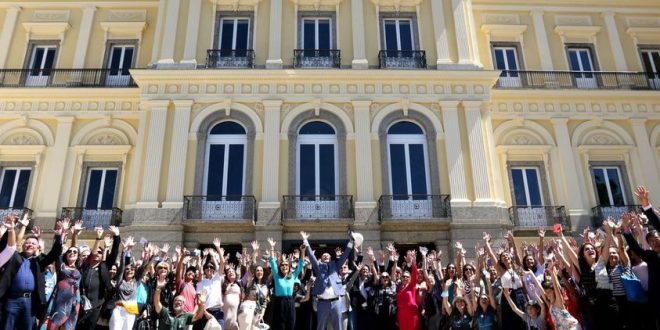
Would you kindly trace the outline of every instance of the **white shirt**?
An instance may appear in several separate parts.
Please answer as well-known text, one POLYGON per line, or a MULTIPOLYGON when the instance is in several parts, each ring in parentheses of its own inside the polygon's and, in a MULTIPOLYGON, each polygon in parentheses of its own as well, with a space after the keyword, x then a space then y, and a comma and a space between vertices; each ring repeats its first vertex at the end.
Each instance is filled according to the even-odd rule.
POLYGON ((199 293, 205 292, 208 296, 207 295, 206 303, 207 309, 218 308, 223 308, 222 285, 223 277, 216 272, 211 279, 204 277, 201 281, 197 283, 196 290, 199 293))
POLYGON ((644 290, 648 291, 648 266, 646 262, 643 261, 637 265, 632 267, 633 272, 637 277, 640 281, 644 289, 644 290))
POLYGON ((520 276, 512 269, 510 269, 505 271, 505 272, 501 277, 501 284, 503 288, 512 289, 518 289, 522 287, 522 282, 520 276))

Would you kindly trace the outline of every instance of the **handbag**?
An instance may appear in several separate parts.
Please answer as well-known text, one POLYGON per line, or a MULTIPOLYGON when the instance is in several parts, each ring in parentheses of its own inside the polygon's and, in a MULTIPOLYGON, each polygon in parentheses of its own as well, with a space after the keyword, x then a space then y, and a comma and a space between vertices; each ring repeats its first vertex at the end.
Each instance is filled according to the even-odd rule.
POLYGON ((87 311, 91 310, 93 307, 90 300, 84 295, 81 295, 81 302, 82 310, 86 312, 87 311))
POLYGON ((643 288, 641 281, 632 271, 628 271, 621 274, 621 279, 623 283, 626 294, 627 299, 629 302, 646 303, 648 300, 647 292, 643 288))

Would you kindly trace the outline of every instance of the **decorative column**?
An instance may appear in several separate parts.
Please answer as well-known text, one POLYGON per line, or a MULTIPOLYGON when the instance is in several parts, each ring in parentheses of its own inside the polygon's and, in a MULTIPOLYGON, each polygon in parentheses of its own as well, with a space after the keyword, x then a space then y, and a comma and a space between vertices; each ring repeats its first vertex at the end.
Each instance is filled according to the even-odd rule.
POLYGON ((57 125, 53 147, 48 148, 44 162, 48 167, 48 175, 44 176, 39 189, 39 193, 48 197, 40 199, 39 211, 44 213, 45 218, 53 218, 58 217, 58 209, 61 196, 62 187, 68 155, 73 123, 76 118, 68 117, 57 117, 57 125))
POLYGON ((442 109, 443 123, 445 130, 445 141, 447 156, 447 164, 449 176, 451 197, 451 207, 466 207, 471 206, 471 202, 468 200, 466 184, 465 169, 462 151, 461 138, 458 114, 457 101, 441 101, 439 103, 442 109))
MULTIPOLYGON (((162 46, 159 59, 158 60, 158 66, 163 67, 171 66, 175 63, 174 58, 174 52, 176 37, 180 0, 168 0, 165 22, 165 29, 162 38, 162 46)), ((157 35, 156 39, 158 39, 157 35)))
POLYGON ((357 190, 357 200, 356 204, 374 204, 372 169, 373 171, 372 158, 370 124, 370 119, 369 112, 372 101, 352 101, 354 113, 355 129, 355 142, 357 190))
POLYGON ((452 0, 452 9, 454 18, 455 30, 459 59, 459 64, 466 65, 476 65, 472 59, 470 45, 470 34, 468 18, 465 5, 465 0, 452 0))
POLYGON ((167 114, 170 100, 155 100, 150 102, 151 109, 149 110, 150 116, 148 133, 147 138, 147 145, 144 163, 142 184, 141 199, 135 206, 139 208, 159 208, 158 194, 160 185, 160 181, 166 125, 167 121, 167 114))
POLYGON ((565 198, 567 202, 567 208, 570 215, 586 215, 588 211, 584 202, 578 171, 581 167, 577 165, 574 152, 572 147, 567 124, 568 118, 553 118, 551 121, 554 127, 557 143, 559 158, 563 175, 563 186, 565 198))
POLYGON ((658 175, 658 165, 656 161, 656 152, 650 143, 648 134, 645 125, 646 119, 640 118, 633 118, 631 121, 635 140, 637 147, 637 151, 639 158, 641 164, 645 164, 644 169, 641 173, 643 177, 643 181, 640 182, 649 188, 650 192, 654 195, 652 200, 660 201, 660 179, 658 175))
POLYGON ((628 71, 622 46, 616 23, 614 17, 616 13, 609 11, 601 13, 605 21, 607 32, 612 49, 614 57, 616 67, 617 71, 628 71))
POLYGON ((6 64, 6 60, 10 49, 10 46, 16 24, 17 18, 20 11, 22 7, 16 6, 11 6, 6 9, 5 19, 0 34, 0 69, 4 69, 6 64))
POLYGON ((270 15, 269 38, 269 47, 268 58, 266 62, 266 69, 282 69, 283 63, 281 54, 282 20, 282 0, 270 0, 270 15))
POLYGON ((543 15, 544 13, 542 9, 533 9, 530 13, 532 17, 537 41, 538 53, 540 57, 542 70, 545 71, 552 71, 554 70, 551 57, 551 54, 547 37, 546 29, 545 28, 543 15))
POLYGON ((364 24, 364 17, 363 0, 351 0, 352 23, 353 51, 352 69, 368 69, 368 61, 366 58, 364 24))
POLYGON ((437 62, 438 69, 442 69, 443 64, 444 66, 453 64, 450 58, 446 26, 445 25, 443 0, 432 0, 431 5, 435 41, 435 43, 437 58, 437 62))
MULTIPOLYGON (((130 178, 127 182, 138 183, 141 173, 142 161, 142 157, 146 142, 147 131, 146 133, 147 121, 147 113, 143 111, 139 115, 139 122, 136 141, 131 158, 130 178)), ((128 185, 128 192, 126 204, 134 205, 138 199, 138 187, 135 183, 128 185)))
POLYGON ((161 31, 164 24, 166 10, 167 4, 165 0, 163 0, 158 2, 158 14, 155 29, 153 45, 151 55, 151 59, 150 63, 152 64, 157 62, 159 58, 161 46, 161 31))
POLYGON ((264 131, 263 156, 263 164, 262 169, 263 173, 262 186, 262 200, 259 207, 263 206, 271 208, 275 208, 279 207, 279 167, 280 133, 280 115, 282 100, 264 100, 263 103, 265 112, 264 131))
POLYGON ((73 62, 73 68, 78 69, 85 67, 85 61, 87 50, 89 45, 89 41, 93 24, 94 14, 96 10, 96 6, 86 6, 83 10, 83 14, 82 19, 80 25, 79 33, 73 62))
POLYGON ((202 2, 202 0, 189 0, 188 22, 187 23, 185 46, 183 59, 181 63, 196 69, 197 62, 196 58, 197 54, 197 46, 199 34, 198 35, 199 28, 199 24, 202 2))
POLYGON ((174 110, 174 123, 172 132, 172 136, 168 175, 166 201, 161 204, 163 208, 183 208, 183 196, 184 184, 187 156, 189 125, 192 104, 193 100, 173 100, 174 110))
POLYGON ((482 120, 484 127, 484 134, 486 142, 486 148, 488 152, 489 163, 492 167, 489 175, 493 180, 492 182, 494 190, 494 196, 495 202, 500 204, 501 206, 505 206, 504 195, 504 185, 502 181, 500 161, 499 160, 496 149, 496 143, 492 123, 492 119, 490 109, 490 103, 483 102, 481 109, 482 120))
POLYGON ((471 162, 472 178, 475 197, 474 206, 494 206, 494 202, 491 196, 491 192, 489 180, 488 169, 489 164, 486 156, 486 152, 484 138, 482 123, 481 112, 482 101, 462 101, 465 112, 471 162))

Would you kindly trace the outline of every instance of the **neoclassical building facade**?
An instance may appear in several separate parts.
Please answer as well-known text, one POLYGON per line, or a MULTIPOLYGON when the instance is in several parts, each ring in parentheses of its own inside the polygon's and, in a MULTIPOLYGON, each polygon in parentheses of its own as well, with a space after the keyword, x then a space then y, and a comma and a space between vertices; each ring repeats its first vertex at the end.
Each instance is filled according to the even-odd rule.
POLYGON ((431 0, 176 0, 14 1, 0 0, 0 208, 4 214, 30 212, 37 223, 49 228, 61 216, 82 217, 88 226, 118 224, 127 232, 156 241, 180 242, 192 247, 208 244, 218 235, 234 249, 252 240, 273 236, 287 248, 298 242, 300 229, 311 232, 319 247, 345 238, 348 227, 364 233, 368 246, 394 241, 401 245, 425 244, 446 250, 453 239, 474 244, 484 231, 501 232, 512 228, 522 235, 559 223, 572 230, 598 225, 605 217, 636 209, 633 187, 644 183, 660 201, 660 4, 650 0, 613 1, 431 0))

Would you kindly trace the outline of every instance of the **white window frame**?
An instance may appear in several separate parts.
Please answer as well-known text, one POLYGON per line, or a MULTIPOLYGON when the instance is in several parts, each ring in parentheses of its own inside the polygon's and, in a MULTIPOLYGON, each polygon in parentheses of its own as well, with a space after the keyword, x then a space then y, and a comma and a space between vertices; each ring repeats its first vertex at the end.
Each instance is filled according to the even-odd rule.
MULTIPOLYGON (((319 158, 320 152, 320 145, 326 145, 330 144, 333 145, 334 169, 334 175, 335 195, 338 195, 339 184, 338 171, 338 141, 335 128, 331 124, 325 123, 332 127, 336 134, 299 134, 297 139, 296 154, 296 195, 300 195, 300 187, 302 180, 300 176, 300 169, 301 155, 300 153, 302 144, 309 145, 314 145, 315 149, 315 195, 320 195, 320 162, 319 158)), ((300 126, 302 127, 307 123, 300 126)))
POLYGON ((246 49, 249 49, 251 44, 250 31, 252 23, 250 17, 222 17, 220 21, 218 41, 218 48, 221 49, 224 24, 225 21, 233 21, 232 42, 232 46, 231 50, 236 50, 237 34, 237 26, 238 21, 243 20, 247 20, 248 26, 246 39, 246 49))
MULTIPOLYGON (((640 52, 642 56, 651 56, 650 58, 651 60, 649 61, 652 66, 652 72, 656 74, 656 75, 660 75, 660 67, 655 67, 655 63, 652 61, 652 57, 651 54, 654 53, 658 53, 659 57, 660 55, 660 49, 641 49, 640 52)), ((642 66, 644 66, 644 62, 642 57, 642 66)))
MULTIPOLYGON (((505 67, 503 70, 511 70, 509 66, 508 56, 506 56, 506 51, 509 50, 513 50, 514 55, 514 59, 517 69, 515 70, 520 70, 520 61, 518 55, 518 48, 513 46, 493 46, 493 54, 494 60, 495 60, 496 56, 496 52, 499 50, 503 52, 503 55, 505 67)), ((494 61, 495 63, 495 68, 496 70, 497 63, 494 61)))
POLYGON ((229 150, 231 145, 242 145, 244 150, 243 155, 243 169, 241 186, 241 195, 245 195, 247 160, 247 144, 248 140, 246 134, 209 134, 206 145, 206 154, 204 166, 203 195, 207 195, 209 167, 210 149, 211 145, 224 145, 223 170, 222 196, 226 196, 227 194, 229 155, 229 150))
POLYGON ((101 205, 103 200, 103 194, 105 182, 106 175, 107 171, 112 170, 117 172, 115 187, 115 191, 113 191, 113 208, 116 203, 116 197, 117 187, 119 184, 119 176, 120 172, 118 167, 89 167, 87 170, 87 175, 85 188, 85 192, 82 205, 83 205, 83 209, 88 203, 87 202, 90 185, 91 176, 91 172, 95 170, 99 170, 103 171, 102 173, 98 199, 96 205, 96 210, 101 209, 101 205))
POLYGON ((121 53, 119 63, 118 72, 115 76, 122 76, 122 72, 124 68, 123 65, 127 48, 133 48, 133 54, 131 58, 131 64, 128 69, 132 68, 134 64, 135 55, 136 50, 136 46, 133 44, 114 44, 110 46, 110 53, 108 57, 107 68, 110 69, 114 54, 114 49, 121 48, 121 53))
MULTIPOLYGON (((14 208, 13 203, 14 205, 14 200, 16 196, 16 192, 19 178, 22 171, 33 171, 31 167, 4 167, 0 176, 0 187, 4 184, 5 174, 7 170, 15 170, 17 171, 12 185, 12 189, 10 197, 10 201, 8 207, 9 208, 14 208)), ((27 204, 29 195, 29 188, 26 192, 25 200, 25 204, 27 204)), ((28 180, 28 187, 30 184, 30 180, 28 180)), ((32 172, 30 174, 30 178, 31 180, 32 172)))
POLYGON ((391 151, 390 145, 394 144, 399 145, 404 144, 404 154, 406 166, 406 179, 408 195, 412 195, 412 178, 410 162, 409 148, 411 144, 420 144, 423 146, 425 175, 426 194, 430 196, 430 189, 429 166, 428 153, 426 141, 426 136, 423 134, 389 134, 388 132, 387 137, 388 168, 390 191, 394 196, 392 180, 391 151))
POLYGON ((388 21, 393 21, 395 22, 397 41, 397 50, 401 52, 401 38, 400 25, 403 20, 409 23, 410 29, 410 38, 412 47, 412 51, 416 49, 415 38, 414 40, 413 20, 409 18, 382 18, 383 32, 384 36, 383 41, 384 49, 387 50, 387 37, 386 32, 387 34, 386 23, 388 21))
POLYGON ((53 49, 55 53, 54 54, 53 65, 52 70, 55 66, 55 62, 57 54, 57 45, 37 45, 39 44, 33 46, 32 51, 28 65, 28 69, 32 72, 34 64, 36 60, 36 53, 39 48, 43 48, 44 50, 43 55, 40 61, 41 62, 38 69, 39 71, 39 76, 41 76, 43 72, 47 56, 48 50, 53 49))
POLYGON ((314 39, 315 41, 314 50, 319 50, 319 21, 327 21, 329 26, 329 41, 330 49, 334 48, 333 47, 333 30, 332 21, 333 21, 331 17, 302 17, 302 35, 301 44, 302 42, 301 48, 306 49, 304 44, 305 42, 305 21, 314 21, 314 25, 315 33, 314 39))
POLYGON ((626 193, 624 189, 624 183, 620 166, 604 166, 600 165, 598 166, 593 166, 591 169, 591 175, 594 180, 594 188, 597 200, 599 203, 600 197, 598 194, 597 184, 594 177, 593 170, 602 170, 605 178, 605 183, 610 204, 610 205, 605 207, 616 207, 616 206, 613 200, 612 190, 610 185, 609 178, 608 170, 612 169, 616 170, 619 182, 621 189, 621 194, 623 198, 623 205, 627 205, 628 202, 626 197, 626 193))
MULTIPOLYGON (((573 51, 578 52, 578 56, 577 57, 578 61, 578 65, 580 69, 578 72, 591 72, 596 71, 594 63, 594 57, 593 59, 592 49, 588 47, 570 47, 568 48, 569 58, 568 56, 569 65, 570 67, 570 52, 573 51), (583 52, 583 50, 587 52, 591 69, 590 71, 585 70, 584 67, 581 56, 579 56, 579 52, 583 52)), ((569 69, 571 69, 572 70, 573 69, 569 67, 569 69)))
MULTIPOLYGON (((535 170, 538 184, 538 189, 541 201, 541 205, 545 205, 545 201, 544 199, 541 179, 540 174, 540 168, 533 166, 512 166, 510 171, 517 170, 521 170, 523 175, 523 183, 526 202, 526 205, 515 205, 518 206, 525 206, 532 207, 528 181, 527 176, 527 170, 535 170)), ((513 181, 513 176, 511 173, 512 177, 511 182, 514 193, 513 195, 515 200, 515 184, 513 181)), ((514 204, 517 201, 513 200, 514 204)))

